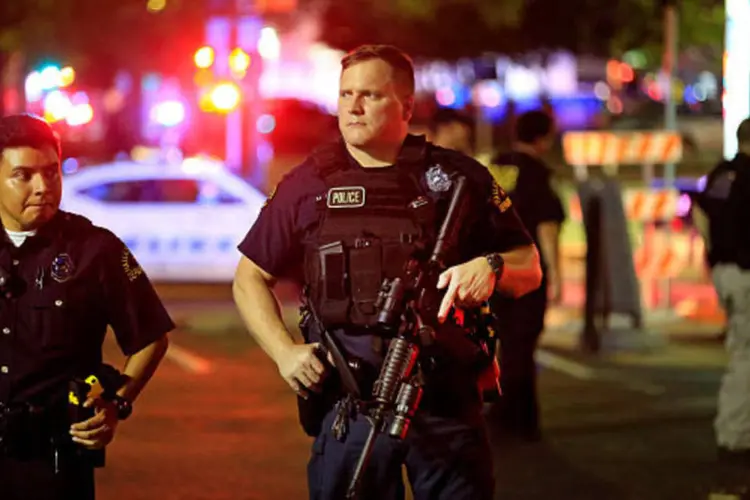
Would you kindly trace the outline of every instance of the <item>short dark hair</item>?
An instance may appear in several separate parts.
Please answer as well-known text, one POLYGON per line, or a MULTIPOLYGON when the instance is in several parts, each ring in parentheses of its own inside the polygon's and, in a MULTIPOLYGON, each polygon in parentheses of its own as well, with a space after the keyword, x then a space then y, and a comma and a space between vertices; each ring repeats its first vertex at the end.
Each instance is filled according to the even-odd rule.
POLYGON ((747 118, 741 122, 737 130, 737 139, 739 145, 750 145, 750 118, 747 118))
POLYGON ((391 66, 394 71, 394 76, 398 84, 406 91, 408 96, 412 96, 415 92, 415 80, 413 63, 411 58, 404 52, 395 46, 379 44, 371 44, 367 45, 363 45, 349 52, 341 61, 342 71, 358 63, 376 59, 382 60, 391 66))
POLYGON ((46 147, 51 147, 56 151, 59 160, 61 157, 61 143, 58 135, 46 121, 40 117, 30 114, 19 114, 15 115, 11 115, 0 118, 0 155, 2 155, 5 149, 19 147, 29 147, 37 149, 42 149, 46 147))
POLYGON ((553 119, 549 114, 541 110, 534 110, 522 114, 517 120, 515 128, 515 137, 520 142, 529 144, 534 142, 538 139, 548 136, 553 129, 553 119))
POLYGON ((454 123, 458 123, 467 127, 473 130, 474 124, 473 119, 465 114, 450 108, 439 108, 432 116, 429 122, 428 127, 431 132, 435 133, 440 126, 454 123))

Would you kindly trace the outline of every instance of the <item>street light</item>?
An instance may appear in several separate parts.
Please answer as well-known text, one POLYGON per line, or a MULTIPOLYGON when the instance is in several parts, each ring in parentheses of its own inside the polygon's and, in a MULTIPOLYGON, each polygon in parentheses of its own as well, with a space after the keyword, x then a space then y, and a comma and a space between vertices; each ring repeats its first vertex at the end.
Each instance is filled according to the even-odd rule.
POLYGON ((211 67, 214 63, 215 55, 213 48, 208 46, 204 46, 197 50, 194 56, 194 61, 196 66, 200 69, 207 69, 211 67))
POLYGON ((231 53, 229 57, 229 66, 234 76, 238 78, 243 78, 251 64, 251 58, 242 48, 236 48, 231 53))
POLYGON ((241 99, 241 92, 238 86, 231 82, 223 82, 214 87, 210 94, 210 99, 212 104, 216 111, 226 113, 230 112, 237 108, 241 99))

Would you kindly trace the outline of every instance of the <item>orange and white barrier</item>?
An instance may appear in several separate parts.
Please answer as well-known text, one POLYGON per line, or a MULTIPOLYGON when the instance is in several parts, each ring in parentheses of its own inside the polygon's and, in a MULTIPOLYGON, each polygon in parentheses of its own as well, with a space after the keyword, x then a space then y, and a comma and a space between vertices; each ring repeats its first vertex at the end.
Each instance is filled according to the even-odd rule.
POLYGON ((646 229, 642 243, 634 253, 634 262, 637 275, 640 279, 675 278, 688 269, 701 269, 704 265, 703 259, 704 253, 704 244, 701 238, 688 233, 674 234, 668 235, 663 231, 658 231, 651 227, 646 229))
POLYGON ((656 189, 630 189, 624 191, 623 198, 623 203, 626 216, 629 220, 645 222, 666 221, 672 220, 676 216, 679 194, 678 190, 656 189))
POLYGON ((634 261, 636 272, 640 279, 668 278, 672 278, 676 277, 687 268, 690 263, 690 253, 687 244, 674 244, 667 246, 654 246, 649 250, 644 246, 637 249, 634 256, 634 261))
MULTIPOLYGON (((623 192, 623 205, 625 213, 627 219, 635 221, 645 222, 668 221, 672 220, 676 215, 679 198, 678 190, 654 189, 628 189, 623 192)), ((582 221, 582 212, 578 195, 572 195, 569 201, 568 214, 571 220, 578 222, 582 221)))
POLYGON ((573 166, 583 166, 598 165, 602 166, 658 164, 679 162, 682 158, 683 148, 681 136, 677 133, 666 131, 610 132, 569 132, 563 135, 563 151, 567 163, 573 166))

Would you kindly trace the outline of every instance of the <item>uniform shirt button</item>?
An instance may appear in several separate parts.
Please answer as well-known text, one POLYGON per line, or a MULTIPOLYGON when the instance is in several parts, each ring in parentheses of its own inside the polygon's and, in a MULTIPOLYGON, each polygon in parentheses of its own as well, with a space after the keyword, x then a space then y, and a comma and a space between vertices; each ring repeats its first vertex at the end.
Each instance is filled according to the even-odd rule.
POLYGON ((0 373, 1 371, 4 375, 5 374, 9 373, 9 367, 4 365, 0 367, 0 373))
POLYGON ((63 305, 63 301, 58 299, 58 300, 55 301, 55 306, 59 307, 63 305))
POLYGON ((12 263, 13 266, 15 266, 19 265, 19 261, 17 260, 13 260, 12 263))
POLYGON ((2 329, 2 333, 6 335, 10 334, 11 330, 9 329, 11 328, 5 327, 2 329))

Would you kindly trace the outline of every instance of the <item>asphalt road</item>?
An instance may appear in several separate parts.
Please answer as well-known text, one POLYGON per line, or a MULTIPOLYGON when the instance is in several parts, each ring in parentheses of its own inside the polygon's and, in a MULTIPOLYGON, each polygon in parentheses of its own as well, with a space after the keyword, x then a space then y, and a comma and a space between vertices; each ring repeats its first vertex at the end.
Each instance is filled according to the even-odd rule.
MULTIPOLYGON (((542 350, 539 357, 545 439, 533 445, 513 443, 493 432, 498 499, 592 499, 673 500, 705 499, 724 488, 750 487, 750 471, 720 467, 716 462, 711 423, 723 359, 721 345, 708 343, 671 345, 658 352, 595 358, 564 350, 542 350)), ((296 401, 262 351, 228 317, 232 315, 228 287, 158 287, 175 316, 182 317, 198 307, 214 319, 173 333, 171 350, 149 387, 138 402, 132 419, 121 425, 115 442, 110 446, 107 467, 98 472, 98 498, 110 500, 262 500, 307 498, 305 471, 310 442, 296 423, 296 401)), ((121 358, 113 341, 106 342, 107 359, 118 364, 121 358)))

